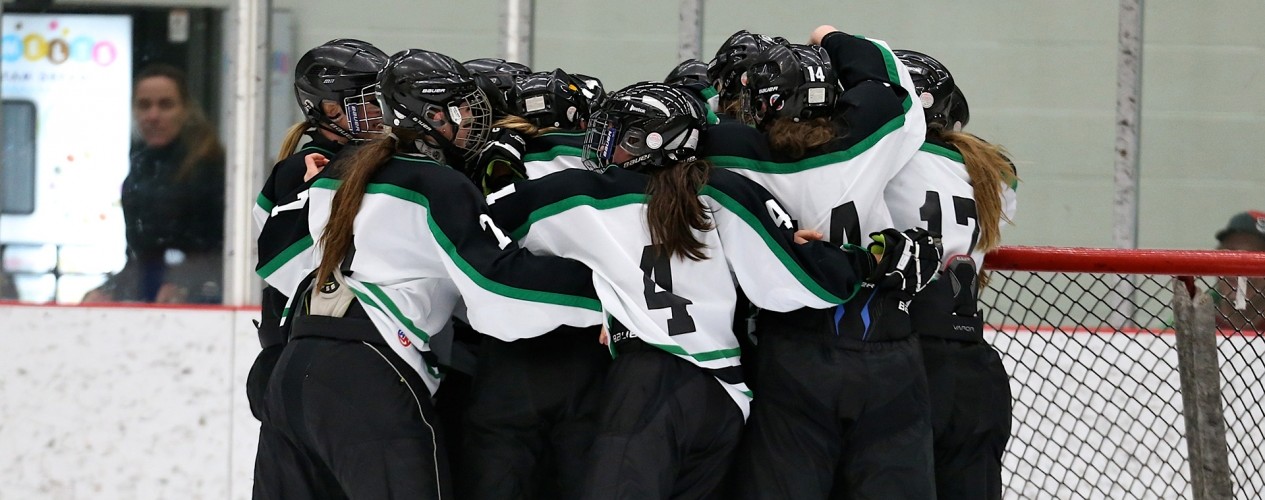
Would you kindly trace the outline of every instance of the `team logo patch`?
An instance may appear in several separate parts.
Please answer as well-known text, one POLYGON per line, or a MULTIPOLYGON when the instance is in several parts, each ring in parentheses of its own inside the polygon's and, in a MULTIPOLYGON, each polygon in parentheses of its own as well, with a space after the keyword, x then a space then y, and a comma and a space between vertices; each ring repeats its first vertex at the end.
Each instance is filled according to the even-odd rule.
POLYGON ((658 132, 653 132, 648 134, 646 138, 646 144, 649 148, 654 149, 658 149, 662 146, 663 142, 663 138, 658 132))
POLYGON ((397 336, 401 345, 405 347, 410 347, 412 344, 407 335, 401 330, 397 330, 397 336))
POLYGON ((333 280, 330 280, 323 283, 320 289, 321 293, 330 294, 335 292, 340 288, 337 282, 333 280))

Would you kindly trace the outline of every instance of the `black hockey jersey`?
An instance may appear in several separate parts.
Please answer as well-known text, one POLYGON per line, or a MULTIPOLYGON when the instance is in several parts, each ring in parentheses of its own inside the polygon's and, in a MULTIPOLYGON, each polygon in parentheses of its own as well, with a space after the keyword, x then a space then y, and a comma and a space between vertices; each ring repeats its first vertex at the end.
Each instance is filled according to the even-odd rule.
MULTIPOLYGON (((320 153, 332 162, 344 149, 344 145, 318 135, 295 152, 275 165, 258 196, 252 212, 257 250, 256 272, 264 278, 290 262, 307 262, 310 258, 293 260, 305 251, 310 253, 311 241, 307 231, 306 191, 311 182, 303 180, 306 174, 305 156, 312 153, 320 153)), ((299 283, 288 284, 290 289, 278 289, 270 285, 262 296, 261 343, 273 343, 279 341, 277 330, 283 323, 290 302, 288 296, 299 283)))

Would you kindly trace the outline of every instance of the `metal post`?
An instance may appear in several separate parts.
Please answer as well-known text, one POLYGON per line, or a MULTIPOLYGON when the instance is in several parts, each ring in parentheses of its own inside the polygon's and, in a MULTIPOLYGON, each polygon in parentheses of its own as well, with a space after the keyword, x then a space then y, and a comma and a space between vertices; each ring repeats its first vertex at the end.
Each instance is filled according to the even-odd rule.
MULTIPOLYGON (((1139 151, 1143 38, 1143 18, 1144 0, 1120 0, 1118 43, 1116 145, 1114 180, 1115 181, 1113 241, 1117 248, 1137 249, 1138 221, 1138 183, 1140 174, 1139 151)), ((1121 301, 1114 306, 1109 322, 1117 328, 1131 324, 1135 309, 1133 299, 1137 285, 1132 278, 1119 280, 1115 287, 1121 301)))
MULTIPOLYGON (((3 154, 4 149, 6 146, 3 132, 0 134, 0 154, 3 154)), ((2 110, 0 111, 0 132, 4 131, 3 126, 4 119, 2 110)), ((0 161, 0 179, 3 179, 4 162, 0 161)), ((0 207, 3 207, 3 189, 0 189, 0 207)), ((0 2, 0 17, 3 17, 3 2, 0 2)), ((0 276, 0 284, 3 284, 5 280, 5 276, 0 276)), ((3 264, 0 264, 0 272, 4 272, 3 264)), ((3 63, 0 59, 0 70, 3 70, 3 63)))
POLYGON ((680 0, 679 10, 680 14, 679 25, 678 62, 693 58, 702 60, 702 44, 703 0, 680 0))
POLYGON ((264 150, 267 77, 268 29, 272 0, 235 0, 228 12, 232 32, 228 42, 231 105, 226 120, 231 126, 231 140, 228 144, 225 233, 225 281, 224 300, 227 305, 241 306, 257 303, 261 286, 254 274, 255 258, 251 211, 263 175, 267 154, 264 150))
POLYGON ((521 63, 528 66, 532 66, 534 10, 534 0, 504 0, 501 15, 502 20, 500 37, 503 50, 502 57, 508 61, 521 63))
POLYGON ((1181 280, 1176 278, 1172 281, 1174 321, 1187 445, 1193 498, 1199 500, 1232 498, 1233 491, 1228 460, 1228 449, 1222 402, 1219 360, 1215 335, 1214 309, 1209 294, 1197 290, 1193 297, 1181 280))

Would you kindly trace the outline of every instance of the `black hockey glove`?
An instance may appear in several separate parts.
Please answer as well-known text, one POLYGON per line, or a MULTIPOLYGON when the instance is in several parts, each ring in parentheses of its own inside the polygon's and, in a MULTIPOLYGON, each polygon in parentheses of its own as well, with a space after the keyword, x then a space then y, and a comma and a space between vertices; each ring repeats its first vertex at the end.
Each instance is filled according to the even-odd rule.
POLYGON ((881 232, 871 233, 870 238, 874 241, 868 247, 871 253, 880 258, 870 279, 878 289, 897 290, 912 295, 922 290, 936 275, 943 252, 939 238, 932 235, 923 229, 910 229, 903 232, 890 228, 881 232))
POLYGON ((525 139, 518 133, 512 130, 498 127, 491 130, 491 138, 482 151, 470 162, 470 178, 488 194, 516 181, 527 178, 522 159, 526 148, 525 139))

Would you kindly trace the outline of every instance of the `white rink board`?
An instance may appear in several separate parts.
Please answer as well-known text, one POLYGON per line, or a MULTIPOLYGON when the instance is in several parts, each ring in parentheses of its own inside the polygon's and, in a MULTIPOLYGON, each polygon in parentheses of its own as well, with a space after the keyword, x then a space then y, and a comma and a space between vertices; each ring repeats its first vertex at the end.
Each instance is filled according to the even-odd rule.
POLYGON ((249 412, 244 393, 245 375, 259 348, 251 321, 259 312, 212 309, 45 307, 0 305, 0 446, 0 499, 248 499, 258 425, 249 412))
MULTIPOLYGON (((245 402, 244 385, 247 371, 259 349, 250 320, 259 316, 257 310, 54 307, 0 305, 0 451, 0 500, 53 499, 249 498, 257 426, 245 402)), ((1109 491, 1113 498, 1131 493, 1141 497, 1189 497, 1181 414, 1177 372, 1173 336, 1101 336, 1090 334, 1059 335, 1023 334, 988 338, 998 347, 1014 380, 1034 381, 1027 389, 1012 381, 1017 416, 1006 465, 1013 471, 1025 454, 1040 466, 1004 477, 1008 498, 1059 498, 1094 497, 1091 491, 1109 491), (1066 454, 1039 461, 1031 455, 1044 443, 1024 427, 1041 429, 1050 441, 1069 447, 1066 454), (1134 450, 1086 440, 1097 432, 1120 442, 1128 434, 1137 436, 1134 450), (1179 471, 1178 490, 1163 489, 1174 480, 1145 471, 1179 471), (1048 363, 1071 376, 1033 377, 1032 370, 1050 373, 1048 363), (1116 466, 1090 452, 1100 451, 1125 465, 1116 466), (1005 352, 1025 353, 1022 368, 1005 352), (1057 387, 1071 387, 1076 397, 1060 396, 1057 387), (1110 358, 1098 358, 1097 353, 1118 353, 1110 358), (1020 405, 1035 409, 1020 413, 1020 405)), ((1251 442, 1265 442, 1255 422, 1233 422, 1232 415, 1263 415, 1265 360, 1236 358, 1237 382, 1254 381, 1227 414, 1232 451, 1236 432, 1249 432, 1251 442)), ((1235 338, 1221 340, 1222 356, 1230 356, 1249 339, 1235 338)), ((1231 461, 1232 470, 1253 470, 1261 461, 1259 450, 1251 450, 1254 459, 1241 465, 1231 461)), ((1248 490, 1265 491, 1265 484, 1252 484, 1248 490)))

